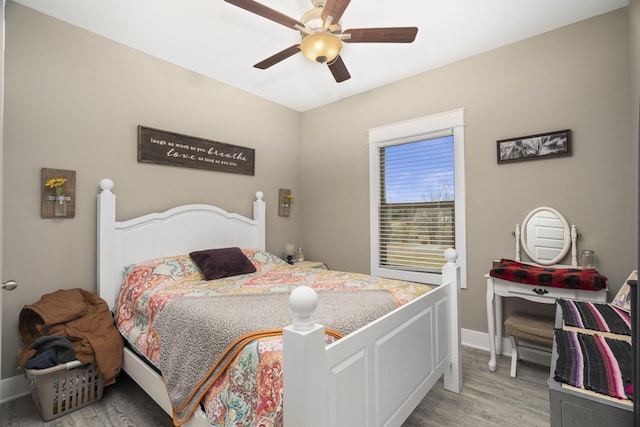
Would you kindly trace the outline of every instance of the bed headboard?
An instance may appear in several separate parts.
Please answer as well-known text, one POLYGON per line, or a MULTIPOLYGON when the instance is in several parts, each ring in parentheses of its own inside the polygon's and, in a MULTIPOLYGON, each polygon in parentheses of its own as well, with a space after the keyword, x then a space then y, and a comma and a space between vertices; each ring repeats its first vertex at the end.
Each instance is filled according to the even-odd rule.
POLYGON ((179 206, 160 213, 152 213, 125 221, 115 221, 116 197, 112 191, 114 184, 111 179, 102 179, 100 183, 101 191, 97 197, 97 292, 110 306, 114 307, 122 281, 122 274, 127 265, 155 258, 185 254, 197 250, 238 246, 236 247, 265 249, 265 204, 262 191, 256 192, 253 204, 253 219, 234 213, 230 213, 218 207, 202 204, 194 204, 179 206))

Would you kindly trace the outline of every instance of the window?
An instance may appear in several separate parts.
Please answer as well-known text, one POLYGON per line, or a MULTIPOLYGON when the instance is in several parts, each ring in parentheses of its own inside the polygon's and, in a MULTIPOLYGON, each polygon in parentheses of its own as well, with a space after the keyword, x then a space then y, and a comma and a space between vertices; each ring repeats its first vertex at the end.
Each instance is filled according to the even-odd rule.
POLYGON ((442 255, 448 247, 455 247, 459 255, 458 261, 462 267, 461 287, 466 287, 465 251, 463 124, 463 109, 369 130, 370 139, 371 267, 372 275, 436 284, 440 283, 440 270, 446 261, 442 255))
POLYGON ((415 271, 438 272, 445 262, 442 253, 448 248, 455 246, 455 220, 453 135, 442 137, 379 147, 380 171, 379 205, 379 261, 381 266, 415 271))

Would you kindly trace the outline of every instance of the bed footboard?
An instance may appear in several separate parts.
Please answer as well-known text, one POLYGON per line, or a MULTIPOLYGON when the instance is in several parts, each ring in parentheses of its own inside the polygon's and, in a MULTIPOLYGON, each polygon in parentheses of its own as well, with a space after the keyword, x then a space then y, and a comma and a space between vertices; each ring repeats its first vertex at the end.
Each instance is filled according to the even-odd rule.
POLYGON ((445 389, 458 393, 462 386, 462 376, 460 358, 460 333, 458 309, 459 289, 459 268, 455 263, 458 254, 452 248, 444 253, 448 262, 443 268, 443 283, 427 294, 399 308, 355 332, 328 346, 324 344, 325 327, 312 322, 311 317, 318 299, 312 289, 301 287, 293 292, 290 301, 295 322, 284 330, 284 407, 285 425, 308 427, 400 426, 439 379, 444 376, 445 389))

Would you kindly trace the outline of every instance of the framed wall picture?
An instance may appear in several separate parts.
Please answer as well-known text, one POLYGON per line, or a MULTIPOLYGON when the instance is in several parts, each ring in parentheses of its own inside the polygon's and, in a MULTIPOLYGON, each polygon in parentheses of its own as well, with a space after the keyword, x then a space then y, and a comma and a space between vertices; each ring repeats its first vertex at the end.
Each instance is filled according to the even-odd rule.
POLYGON ((630 291, 630 287, 628 283, 629 280, 637 280, 637 270, 634 270, 627 279, 622 286, 611 303, 613 305, 625 311, 630 312, 631 309, 630 304, 630 297, 631 299, 630 291))
POLYGON ((571 146, 570 129, 564 130, 501 140, 497 140, 497 159, 499 163, 537 159, 562 156, 566 156, 571 154, 571 146))

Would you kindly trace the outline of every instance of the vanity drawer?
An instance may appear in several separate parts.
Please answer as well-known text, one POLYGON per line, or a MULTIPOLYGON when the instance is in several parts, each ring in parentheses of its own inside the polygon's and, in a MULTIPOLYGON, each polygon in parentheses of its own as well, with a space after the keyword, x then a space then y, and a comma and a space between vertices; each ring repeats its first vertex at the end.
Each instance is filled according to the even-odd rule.
POLYGON ((607 293, 606 289, 597 291, 592 291, 575 289, 561 288, 523 284, 499 280, 501 284, 496 283, 498 290, 502 290, 513 296, 520 296, 523 298, 532 297, 536 298, 538 297, 547 298, 553 300, 560 298, 579 300, 585 300, 597 302, 606 302, 607 293))

